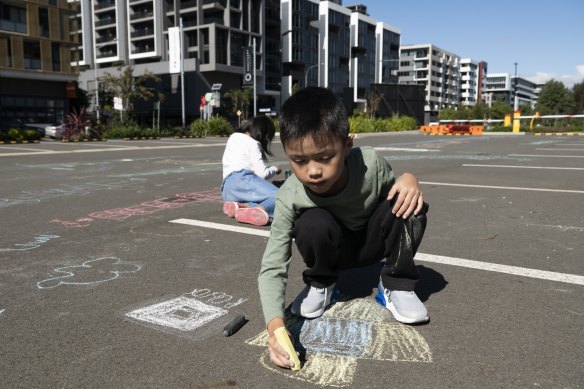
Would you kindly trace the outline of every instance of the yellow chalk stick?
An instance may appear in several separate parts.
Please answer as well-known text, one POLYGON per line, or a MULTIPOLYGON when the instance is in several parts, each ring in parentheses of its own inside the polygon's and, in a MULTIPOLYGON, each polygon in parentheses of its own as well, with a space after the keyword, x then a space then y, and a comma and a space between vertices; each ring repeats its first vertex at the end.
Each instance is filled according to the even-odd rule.
POLYGON ((292 362, 294 362, 294 366, 292 369, 294 372, 300 370, 301 366, 300 360, 299 360, 295 349, 292 343, 287 331, 285 327, 280 327, 275 330, 274 333, 278 342, 286 351, 289 355, 292 362))

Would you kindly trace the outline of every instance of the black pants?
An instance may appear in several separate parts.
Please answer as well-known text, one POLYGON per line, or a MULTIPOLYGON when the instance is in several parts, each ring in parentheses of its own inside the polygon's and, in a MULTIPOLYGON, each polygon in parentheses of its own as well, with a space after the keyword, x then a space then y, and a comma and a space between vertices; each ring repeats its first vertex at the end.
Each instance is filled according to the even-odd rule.
POLYGON ((366 227, 358 231, 350 231, 343 226, 327 211, 321 208, 307 209, 296 221, 293 232, 298 249, 303 258, 307 268, 303 273, 304 282, 314 287, 327 287, 336 281, 340 270, 371 265, 385 259, 386 261, 381 273, 381 278, 385 287, 391 290, 413 291, 418 278, 413 258, 419 246, 426 227, 428 206, 425 202, 422 211, 416 216, 412 215, 406 219, 396 217, 391 211, 393 202, 382 201, 373 213, 366 227))

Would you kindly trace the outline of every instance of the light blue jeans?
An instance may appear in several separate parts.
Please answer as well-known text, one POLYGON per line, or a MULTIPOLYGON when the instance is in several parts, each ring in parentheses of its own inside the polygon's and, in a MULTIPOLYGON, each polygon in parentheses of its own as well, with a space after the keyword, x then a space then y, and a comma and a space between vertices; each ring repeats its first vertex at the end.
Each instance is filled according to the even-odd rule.
POLYGON ((221 188, 221 194, 224 201, 232 201, 246 203, 252 208, 259 205, 263 207, 270 217, 273 217, 275 205, 275 194, 278 189, 276 186, 254 174, 251 170, 242 170, 230 173, 223 181, 221 188))

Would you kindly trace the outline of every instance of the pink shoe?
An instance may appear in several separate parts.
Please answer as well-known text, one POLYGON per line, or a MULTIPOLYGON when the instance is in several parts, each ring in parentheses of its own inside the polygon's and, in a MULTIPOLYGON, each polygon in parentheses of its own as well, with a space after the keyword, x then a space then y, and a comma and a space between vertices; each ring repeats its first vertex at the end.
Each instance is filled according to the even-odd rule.
POLYGON ((270 219, 268 214, 263 208, 259 207, 253 207, 249 208, 239 208, 235 213, 235 218, 238 222, 243 223, 251 224, 259 226, 263 226, 268 224, 270 219))
POLYGON ((236 202, 226 201, 228 202, 224 202, 223 208, 223 212, 228 216, 231 217, 235 217, 236 211, 240 208, 240 204, 236 202))

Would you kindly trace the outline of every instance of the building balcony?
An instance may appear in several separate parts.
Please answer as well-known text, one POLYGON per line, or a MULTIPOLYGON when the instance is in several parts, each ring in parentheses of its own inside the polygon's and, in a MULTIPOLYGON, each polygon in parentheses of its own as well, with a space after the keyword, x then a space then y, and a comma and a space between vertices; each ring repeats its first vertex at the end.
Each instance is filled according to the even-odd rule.
POLYGON ((143 37, 150 36, 154 35, 154 29, 152 28, 144 28, 146 29, 142 29, 131 32, 131 38, 138 38, 143 37))
POLYGON ((101 27, 115 25, 116 21, 115 18, 110 18, 106 19, 98 20, 95 22, 95 27, 101 27))
POLYGON ((100 1, 102 2, 97 2, 94 6, 94 10, 96 11, 101 10, 106 8, 110 8, 115 6, 115 1, 100 1))
POLYGON ((141 11, 132 13, 130 16, 130 20, 134 20, 141 19, 149 18, 154 16, 154 12, 151 10, 147 10, 145 11, 141 11))
POLYGON ((197 7, 197 1, 195 0, 191 0, 189 1, 181 1, 179 5, 181 10, 190 8, 194 8, 197 7))

